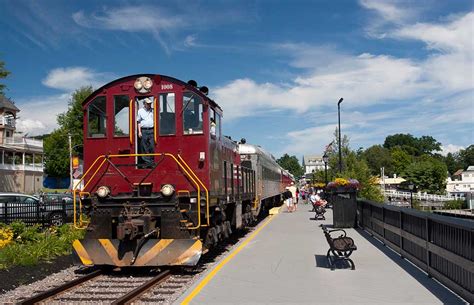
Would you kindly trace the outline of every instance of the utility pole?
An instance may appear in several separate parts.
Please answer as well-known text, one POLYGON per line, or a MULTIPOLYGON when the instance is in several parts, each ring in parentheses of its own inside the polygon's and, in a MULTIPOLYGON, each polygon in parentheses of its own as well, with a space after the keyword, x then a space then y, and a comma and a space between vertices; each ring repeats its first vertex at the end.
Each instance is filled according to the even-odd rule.
POLYGON ((69 188, 72 192, 73 186, 73 181, 72 164, 72 140, 71 135, 72 134, 68 133, 69 151, 69 156, 70 174, 70 186, 69 188))
POLYGON ((344 98, 340 98, 337 105, 338 105, 338 140, 339 158, 339 173, 342 173, 342 158, 341 141, 341 135, 340 116, 340 104, 342 103, 343 99, 344 98))

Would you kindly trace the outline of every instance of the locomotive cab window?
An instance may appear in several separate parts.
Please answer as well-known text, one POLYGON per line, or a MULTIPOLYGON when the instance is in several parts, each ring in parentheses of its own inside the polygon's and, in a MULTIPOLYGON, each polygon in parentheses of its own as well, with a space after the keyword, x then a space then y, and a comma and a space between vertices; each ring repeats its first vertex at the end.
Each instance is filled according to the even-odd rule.
POLYGON ((203 134, 203 106, 201 98, 195 94, 191 92, 185 92, 183 95, 183 112, 182 110, 183 118, 183 132, 185 135, 194 134, 203 134))
POLYGON ((129 130, 130 101, 128 96, 122 95, 114 96, 114 136, 128 136, 130 131, 129 130))
POLYGON ((99 96, 90 103, 88 107, 88 137, 106 137, 106 118, 107 120, 106 111, 106 96, 99 96))
POLYGON ((160 103, 159 128, 159 135, 172 135, 176 134, 176 124, 175 101, 175 93, 164 93, 160 95, 159 99, 160 103))

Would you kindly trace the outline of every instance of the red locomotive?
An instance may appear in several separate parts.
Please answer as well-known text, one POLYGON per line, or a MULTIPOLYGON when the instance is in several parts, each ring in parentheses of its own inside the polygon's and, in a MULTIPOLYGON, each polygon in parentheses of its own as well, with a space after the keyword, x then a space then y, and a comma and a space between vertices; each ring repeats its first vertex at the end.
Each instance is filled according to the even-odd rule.
POLYGON ((144 266, 183 265, 195 265, 204 251, 228 236, 235 229, 245 227, 270 208, 281 202, 281 193, 294 178, 276 163, 273 157, 257 146, 234 142, 229 138, 222 135, 222 110, 217 103, 207 97, 208 89, 203 87, 198 88, 195 81, 184 82, 164 75, 147 74, 130 76, 113 81, 97 90, 84 101, 84 163, 83 188, 81 195, 80 210, 88 209, 90 218, 87 222, 81 217, 75 220, 75 226, 86 227, 85 239, 73 241, 74 253, 83 265, 144 266), (137 116, 143 101, 152 104, 151 110, 153 125, 148 131, 152 138, 152 151, 144 153, 141 149, 137 116))

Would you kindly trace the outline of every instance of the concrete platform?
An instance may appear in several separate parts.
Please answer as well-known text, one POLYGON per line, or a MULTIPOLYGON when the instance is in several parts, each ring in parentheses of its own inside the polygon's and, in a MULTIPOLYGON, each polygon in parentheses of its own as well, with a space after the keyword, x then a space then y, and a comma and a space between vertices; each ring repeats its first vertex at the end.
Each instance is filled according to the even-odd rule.
POLYGON ((356 270, 338 268, 334 272, 330 269, 325 256, 329 248, 319 224, 332 225, 332 210, 328 209, 325 220, 314 221, 314 212, 309 212, 310 205, 299 205, 299 210, 293 213, 283 212, 272 216, 268 223, 264 221, 247 239, 236 245, 223 261, 210 270, 175 303, 178 304, 363 304, 465 304, 465 302, 447 289, 386 247, 363 231, 354 229, 347 229, 347 234, 354 239, 358 249, 352 256, 356 266, 356 270))

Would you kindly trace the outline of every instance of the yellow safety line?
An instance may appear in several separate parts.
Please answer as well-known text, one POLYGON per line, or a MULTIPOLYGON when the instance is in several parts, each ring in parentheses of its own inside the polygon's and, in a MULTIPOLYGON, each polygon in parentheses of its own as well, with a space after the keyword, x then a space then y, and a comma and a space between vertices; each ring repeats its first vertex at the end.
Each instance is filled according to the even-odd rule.
MULTIPOLYGON (((206 213, 207 223, 208 227, 210 225, 209 214, 209 192, 205 185, 199 178, 192 170, 186 162, 181 156, 182 155, 178 154, 178 157, 192 174, 193 174, 194 178, 198 181, 205 190, 206 194, 206 213)), ((200 201, 198 204, 200 205, 200 201)))
POLYGON ((190 303, 201 291, 219 271, 245 247, 249 242, 253 240, 256 235, 267 225, 276 217, 271 217, 264 223, 254 232, 238 247, 227 256, 224 260, 214 267, 212 271, 205 277, 187 297, 183 300, 182 305, 186 305, 190 303))

